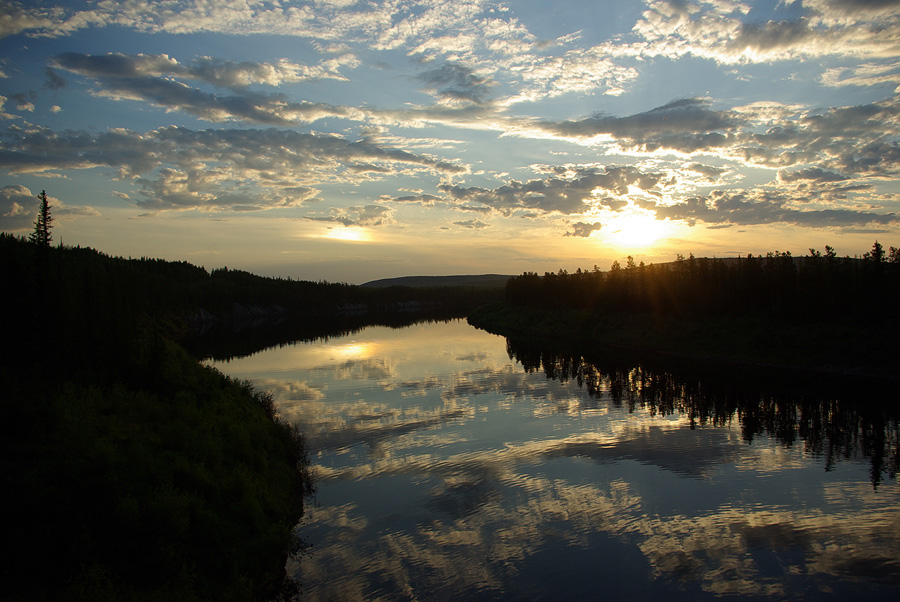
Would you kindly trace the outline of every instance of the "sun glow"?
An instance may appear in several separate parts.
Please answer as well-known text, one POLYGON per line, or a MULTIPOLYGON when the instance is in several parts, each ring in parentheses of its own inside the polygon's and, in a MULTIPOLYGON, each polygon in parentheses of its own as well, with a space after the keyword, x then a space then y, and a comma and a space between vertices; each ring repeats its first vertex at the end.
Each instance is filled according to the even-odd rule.
POLYGON ((625 249, 651 247, 660 240, 674 234, 676 227, 672 222, 658 220, 651 215, 634 213, 611 219, 604 227, 609 242, 618 248, 625 249))
POLYGON ((350 242, 366 242, 372 239, 370 232, 367 230, 359 228, 343 227, 337 227, 328 229, 324 236, 326 238, 350 242))

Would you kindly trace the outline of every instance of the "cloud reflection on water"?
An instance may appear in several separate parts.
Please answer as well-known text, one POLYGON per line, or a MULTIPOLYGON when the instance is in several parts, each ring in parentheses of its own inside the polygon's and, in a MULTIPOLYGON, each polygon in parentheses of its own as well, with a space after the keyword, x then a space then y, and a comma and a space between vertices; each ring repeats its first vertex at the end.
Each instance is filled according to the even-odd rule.
POLYGON ((900 587, 900 508, 895 481, 873 490, 861 465, 847 462, 831 473, 800 445, 788 447, 762 436, 749 446, 737 421, 699 428, 690 416, 613 403, 606 384, 595 382, 599 395, 592 397, 573 380, 562 382, 524 371, 507 357, 503 341, 457 322, 404 329, 411 345, 380 345, 383 356, 348 360, 333 354, 327 363, 307 349, 308 363, 283 372, 280 382, 236 370, 230 373, 251 378, 274 393, 281 413, 301 425, 316 456, 313 460, 320 504, 308 510, 304 531, 315 551, 288 568, 299 576, 308 599, 391 599, 511 596, 538 599, 552 594, 533 569, 551 554, 569 564, 556 570, 591 580, 590 555, 599 552, 612 567, 630 549, 643 560, 623 567, 623 579, 641 579, 674 597, 733 595, 775 599, 826 596, 851 584, 900 587))

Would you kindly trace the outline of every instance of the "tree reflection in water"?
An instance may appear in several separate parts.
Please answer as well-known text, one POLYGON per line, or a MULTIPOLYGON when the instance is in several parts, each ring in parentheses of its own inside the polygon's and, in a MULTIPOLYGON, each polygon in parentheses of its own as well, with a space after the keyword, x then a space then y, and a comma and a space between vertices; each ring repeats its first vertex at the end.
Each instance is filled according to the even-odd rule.
POLYGON ((842 376, 791 372, 770 367, 748 366, 705 366, 666 358, 666 362, 640 362, 619 351, 614 355, 585 357, 537 346, 532 343, 507 339, 507 352, 510 358, 519 361, 528 373, 543 372, 548 378, 566 382, 573 379, 590 394, 584 404, 601 404, 601 394, 606 393, 614 405, 632 412, 639 408, 660 416, 680 414, 689 417, 690 426, 725 426, 738 419, 743 437, 748 443, 760 436, 772 437, 789 448, 801 440, 807 452, 825 459, 826 470, 831 470, 837 462, 863 456, 871 460, 870 479, 876 489, 886 476, 893 480, 900 467, 900 402, 894 382, 866 380, 842 376))

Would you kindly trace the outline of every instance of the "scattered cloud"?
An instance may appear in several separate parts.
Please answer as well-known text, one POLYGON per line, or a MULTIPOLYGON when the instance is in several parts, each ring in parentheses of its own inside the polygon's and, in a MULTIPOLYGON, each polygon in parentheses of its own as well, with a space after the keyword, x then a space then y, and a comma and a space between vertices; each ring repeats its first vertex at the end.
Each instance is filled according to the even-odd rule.
POLYGON ((493 84, 488 78, 477 75, 470 67, 457 63, 445 63, 444 65, 425 71, 418 76, 426 85, 426 91, 437 96, 444 101, 452 102, 464 102, 480 104, 485 100, 493 84))
MULTIPOLYGON (((0 187, 0 229, 9 232, 19 232, 31 230, 38 213, 39 205, 37 195, 28 188, 21 185, 12 185, 0 187)), ((65 221, 82 217, 99 216, 99 212, 89 206, 68 206, 59 199, 48 194, 48 200, 51 210, 51 214, 54 220, 65 221)))
POLYGON ((598 231, 602 228, 602 224, 598 222, 596 223, 576 222, 572 224, 573 231, 563 234, 567 237, 574 237, 587 238, 591 236, 593 232, 598 231))
POLYGON ((217 87, 240 90, 255 84, 273 86, 315 79, 347 79, 329 68, 335 65, 333 61, 313 66, 303 65, 284 59, 269 63, 248 61, 236 62, 204 56, 194 60, 189 64, 183 64, 166 54, 155 55, 110 53, 103 55, 93 55, 69 52, 54 57, 53 62, 55 67, 92 78, 103 79, 129 79, 171 77, 201 81, 217 87))
POLYGON ((617 48, 616 52, 645 56, 665 56, 673 58, 689 55, 712 59, 718 62, 728 64, 780 61, 831 56, 878 58, 895 57, 900 53, 900 14, 894 1, 855 2, 836 0, 807 0, 797 4, 802 12, 783 19, 773 19, 761 22, 748 19, 749 5, 713 0, 688 0, 676 2, 665 0, 651 0, 634 30, 641 40, 630 46, 617 48))
POLYGON ((659 219, 682 220, 692 225, 698 222, 709 224, 743 226, 748 225, 781 223, 816 228, 873 225, 885 226, 900 223, 900 215, 893 213, 878 213, 870 211, 847 209, 809 209, 797 207, 793 195, 774 191, 753 189, 755 190, 715 190, 704 196, 692 197, 676 204, 666 205, 650 202, 644 204, 644 208, 651 208, 659 219))
POLYGON ((651 192, 660 183, 661 174, 644 173, 634 167, 617 167, 602 168, 557 168, 555 177, 530 180, 524 183, 512 180, 505 185, 494 189, 453 185, 438 186, 453 202, 485 205, 502 214, 508 215, 517 210, 533 210, 543 214, 554 213, 567 215, 584 213, 594 208, 605 207, 615 211, 628 203, 621 198, 634 189, 651 192))
POLYGON ((462 167, 424 156, 366 141, 352 142, 338 136, 305 134, 287 130, 195 130, 172 126, 141 133, 120 129, 95 134, 82 131, 54 132, 45 128, 10 128, 0 141, 0 161, 10 173, 54 173, 60 171, 112 167, 121 179, 133 179, 141 190, 141 206, 159 209, 183 209, 200 207, 224 209, 266 208, 293 206, 315 197, 315 185, 323 181, 361 181, 409 170, 424 170, 449 175, 463 171, 462 167))
MULTIPOLYGON (((735 0, 647 0, 637 18, 601 40, 588 30, 549 33, 558 22, 536 25, 527 9, 478 0, 402 0, 378 3, 337 0, 276 3, 260 0, 230 0, 227 4, 191 0, 114 2, 102 0, 82 6, 6 2, 0 17, 0 37, 39 38, 70 36, 72 51, 45 57, 31 68, 31 90, 22 92, 9 77, 0 104, 0 119, 11 121, 0 139, 0 164, 5 173, 59 176, 91 170, 122 181, 121 200, 148 210, 245 211, 300 207, 319 200, 335 204, 333 185, 359 186, 354 205, 309 218, 353 227, 395 224, 411 204, 442 212, 442 223, 473 230, 499 226, 497 215, 544 219, 566 228, 565 237, 588 238, 611 216, 639 207, 662 218, 721 227, 784 223, 813 228, 896 228, 899 205, 891 184, 900 173, 900 3, 896 0, 799 0, 760 6, 735 0), (85 29, 166 35, 180 43, 197 33, 260 38, 258 60, 234 60, 208 55, 213 45, 192 53, 173 42, 170 54, 127 52, 79 53, 85 29), (634 105, 612 97, 645 90, 645 68, 673 60, 742 83, 735 92, 702 84, 634 105), (55 130, 30 122, 49 117, 81 120, 87 94, 140 107, 144 119, 158 119, 155 130, 126 119, 103 132, 84 125, 55 130), (755 94, 743 81, 766 71, 797 87, 789 94, 755 94), (261 42, 274 38, 303 50, 289 54, 261 42), (391 98, 387 80, 410 94, 391 98), (811 97, 797 82, 833 96, 811 97), (564 155, 569 164, 534 165, 564 155), (196 119, 217 125, 196 130, 196 119), (379 181, 396 187, 361 187, 379 181)), ((6 188, 4 224, 25 215, 19 188, 6 188)), ((26 72, 16 59, 7 58, 1 75, 26 72)))
POLYGON ((464 228, 471 229, 476 229, 474 230, 490 227, 490 225, 482 221, 477 219, 461 221, 454 221, 454 225, 460 226, 464 228))
POLYGON ((579 120, 558 122, 545 122, 535 125, 539 129, 564 138, 589 139, 600 137, 614 140, 625 149, 651 152, 661 149, 668 149, 686 153, 715 150, 726 146, 730 143, 732 133, 748 123, 735 111, 713 110, 709 99, 689 98, 673 101, 649 111, 624 117, 599 115, 579 120))
POLYGON ((384 206, 372 204, 364 206, 338 207, 331 209, 329 216, 307 216, 307 220, 339 223, 346 227, 371 227, 388 225, 396 223, 392 217, 392 210, 384 206))
POLYGON ((64 88, 66 85, 66 80, 60 77, 52 68, 48 67, 45 70, 46 80, 44 87, 51 90, 58 90, 64 88))

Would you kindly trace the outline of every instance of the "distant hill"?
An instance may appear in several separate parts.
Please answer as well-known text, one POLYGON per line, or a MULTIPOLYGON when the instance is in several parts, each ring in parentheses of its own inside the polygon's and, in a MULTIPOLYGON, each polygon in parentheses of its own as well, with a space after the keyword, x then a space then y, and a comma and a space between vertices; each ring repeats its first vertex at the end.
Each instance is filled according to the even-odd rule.
POLYGON ((494 288, 503 288, 510 277, 509 275, 486 274, 484 275, 423 276, 412 276, 382 279, 368 282, 359 286, 369 288, 385 288, 393 286, 400 286, 418 288, 451 287, 471 287, 494 288))

